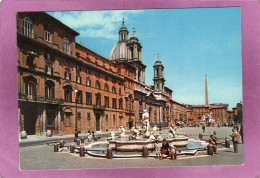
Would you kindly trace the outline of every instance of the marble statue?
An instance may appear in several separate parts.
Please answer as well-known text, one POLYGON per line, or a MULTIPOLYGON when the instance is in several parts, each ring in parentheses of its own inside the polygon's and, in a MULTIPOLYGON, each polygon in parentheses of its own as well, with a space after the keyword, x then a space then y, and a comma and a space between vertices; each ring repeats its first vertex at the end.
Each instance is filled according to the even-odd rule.
POLYGON ((142 113, 142 122, 143 126, 142 124, 144 136, 145 137, 149 138, 150 135, 149 130, 150 125, 149 120, 149 114, 145 108, 143 115, 142 113))
POLYGON ((110 132, 110 136, 111 140, 115 140, 115 132, 111 131, 113 132, 110 132))
POLYGON ((174 137, 175 139, 176 135, 176 130, 172 124, 169 129, 168 137, 174 137))
POLYGON ((119 130, 120 132, 119 138, 126 138, 125 129, 124 130, 123 126, 120 126, 119 130))
POLYGON ((137 130, 139 129, 137 129, 133 126, 131 130, 132 132, 132 139, 134 139, 136 140, 140 139, 139 133, 141 133, 137 130))

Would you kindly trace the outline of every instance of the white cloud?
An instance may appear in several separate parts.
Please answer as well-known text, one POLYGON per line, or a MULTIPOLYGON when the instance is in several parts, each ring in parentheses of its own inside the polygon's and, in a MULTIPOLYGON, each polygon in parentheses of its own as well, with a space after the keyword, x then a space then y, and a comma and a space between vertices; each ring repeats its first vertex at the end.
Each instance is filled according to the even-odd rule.
POLYGON ((54 12, 50 14, 52 15, 68 26, 80 32, 81 36, 86 37, 99 37, 111 39, 116 39, 118 34, 114 32, 118 30, 119 30, 123 18, 125 18, 126 22, 129 28, 129 22, 127 21, 130 16, 130 15, 134 15, 142 13, 142 10, 114 10, 112 11, 83 11, 61 12, 54 12))

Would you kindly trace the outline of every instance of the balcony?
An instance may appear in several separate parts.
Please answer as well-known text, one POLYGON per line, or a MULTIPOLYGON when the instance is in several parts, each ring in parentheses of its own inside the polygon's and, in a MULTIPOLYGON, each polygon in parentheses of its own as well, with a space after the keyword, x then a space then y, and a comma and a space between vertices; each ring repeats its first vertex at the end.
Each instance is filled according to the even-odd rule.
POLYGON ((20 94, 22 93, 18 94, 18 99, 21 100, 33 102, 47 103, 52 104, 61 104, 63 103, 63 99, 61 98, 48 98, 40 96, 36 96, 25 94, 20 94))
POLYGON ((100 105, 93 105, 93 109, 96 110, 100 111, 104 111, 105 107, 100 105))

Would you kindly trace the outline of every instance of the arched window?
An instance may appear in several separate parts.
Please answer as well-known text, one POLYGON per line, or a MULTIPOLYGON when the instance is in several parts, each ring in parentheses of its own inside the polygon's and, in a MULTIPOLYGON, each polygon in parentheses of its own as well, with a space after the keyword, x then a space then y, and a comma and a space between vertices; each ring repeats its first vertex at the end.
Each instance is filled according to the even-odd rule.
POLYGON ((55 98, 54 97, 54 90, 55 86, 54 82, 53 82, 49 80, 48 79, 45 83, 45 97, 51 99, 55 98))
POLYGON ((121 86, 119 89, 119 93, 121 96, 121 86))
POLYGON ((96 89, 100 89, 100 83, 97 79, 96 83, 96 87, 95 85, 96 89))
POLYGON ((27 95, 28 99, 36 99, 36 86, 37 80, 32 76, 26 76, 24 77, 25 89, 25 94, 27 95))
POLYGON ((32 37, 32 22, 28 17, 24 17, 23 22, 23 34, 27 36, 32 37))
POLYGON ((64 45, 64 53, 69 54, 69 40, 66 38, 63 39, 64 45))
POLYGON ((109 91, 109 88, 107 83, 105 83, 104 88, 105 91, 109 91))
POLYGON ((112 88, 112 93, 116 93, 116 89, 114 85, 112 88))
POLYGON ((89 86, 91 86, 91 81, 89 77, 87 77, 86 81, 86 85, 89 86))
POLYGON ((64 91, 64 98, 66 102, 71 102, 72 100, 72 87, 69 85, 67 85, 63 87, 64 91))

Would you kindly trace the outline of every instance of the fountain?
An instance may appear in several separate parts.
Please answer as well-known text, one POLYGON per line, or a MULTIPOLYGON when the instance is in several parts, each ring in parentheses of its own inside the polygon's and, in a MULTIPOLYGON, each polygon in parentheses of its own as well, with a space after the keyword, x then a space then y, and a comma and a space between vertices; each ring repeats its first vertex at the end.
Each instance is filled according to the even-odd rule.
POLYGON ((176 147, 183 147, 187 146, 188 142, 188 137, 181 136, 177 136, 174 128, 172 125, 170 128, 168 136, 166 135, 162 135, 158 133, 158 127, 156 127, 156 124, 151 130, 150 127, 149 118, 149 114, 146 109, 144 112, 142 116, 142 128, 139 130, 134 127, 131 130, 131 135, 127 135, 125 134, 125 130, 121 125, 119 130, 120 132, 118 139, 109 139, 108 142, 108 146, 112 148, 113 150, 128 151, 140 151, 144 148, 142 147, 147 147, 148 150, 153 150, 154 146, 155 140, 159 140, 160 143, 164 137, 170 145, 174 145, 176 147))

